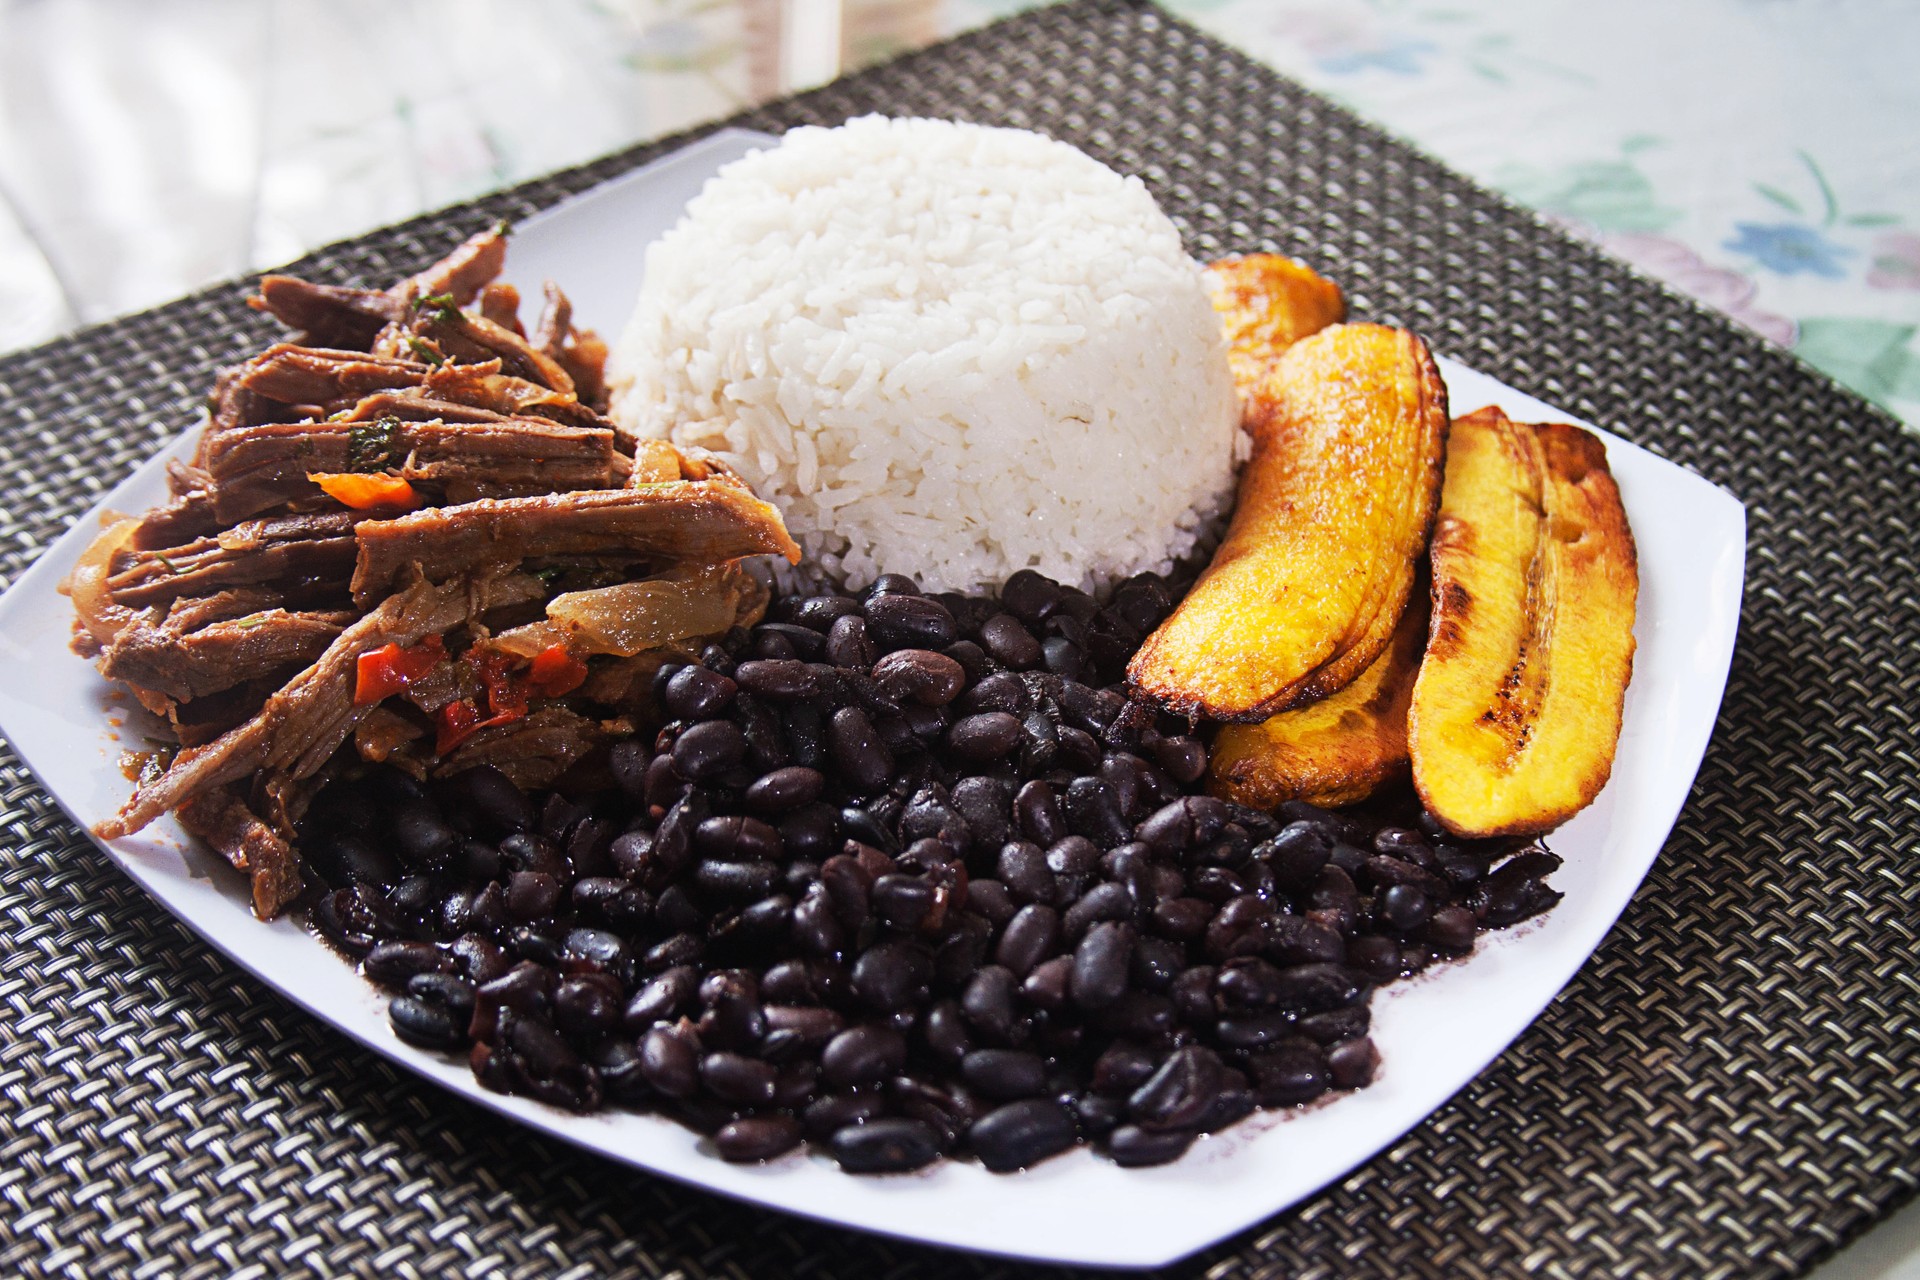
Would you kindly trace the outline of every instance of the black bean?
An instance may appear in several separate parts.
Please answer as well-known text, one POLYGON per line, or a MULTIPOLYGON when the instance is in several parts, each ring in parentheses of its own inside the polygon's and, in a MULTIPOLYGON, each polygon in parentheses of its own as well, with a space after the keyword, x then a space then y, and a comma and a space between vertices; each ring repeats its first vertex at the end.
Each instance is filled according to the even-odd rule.
POLYGON ((1046 853, 1037 845, 1023 840, 1002 845, 996 865, 999 880, 1016 900, 1022 903, 1055 904, 1059 895, 1059 887, 1047 863, 1046 853))
POLYGON ((1001 1048, 982 1048, 966 1054, 960 1063, 961 1076, 968 1086, 983 1097, 1001 1101, 1035 1097, 1046 1091, 1048 1080, 1047 1062, 1041 1055, 1030 1051, 1001 1048))
POLYGON ((536 819, 533 805, 504 772, 492 765, 481 765, 456 775, 454 781, 462 800, 486 826, 501 834, 532 829, 536 819))
POLYGON ((556 1026, 563 1032, 581 1035, 595 1035, 609 1031, 622 1021, 622 989, 620 983, 608 975, 590 973, 567 977, 557 985, 553 999, 553 1010, 556 1026))
POLYGON ((703 954, 703 947, 699 939, 691 933, 681 932, 668 937, 648 950, 643 956, 641 968, 647 973, 657 973, 670 967, 696 962, 703 954))
POLYGON ((1019 988, 1023 997, 1036 1008, 1052 1011, 1058 1011, 1066 1008, 1070 999, 1073 964, 1072 955, 1061 955, 1043 962, 1035 967, 1022 981, 1019 988))
POLYGON ((670 1019, 690 1008, 698 983, 698 973, 692 966, 681 965, 670 968, 652 977, 639 989, 628 1003, 623 1016, 623 1025, 630 1033, 639 1034, 661 1021, 670 1019))
POLYGON ((830 756, 842 779, 854 793, 872 793, 884 787, 894 766, 891 754, 878 736, 867 713, 858 707, 843 707, 834 712, 827 731, 827 743, 830 756))
POLYGON ((1142 1127, 1161 1130, 1189 1129, 1204 1117, 1223 1084, 1224 1068, 1217 1055, 1205 1047, 1189 1045, 1172 1053, 1149 1078, 1129 1095, 1129 1113, 1134 1122, 1142 1127))
POLYGON ((748 744, 742 730, 731 722, 715 720, 700 723, 683 730, 674 741, 671 752, 675 767, 683 777, 696 782, 718 776, 745 758, 748 744))
POLYGON ((453 960, 430 943, 389 941, 373 946, 361 964, 362 972, 370 979, 384 986, 402 989, 414 975, 429 973, 452 973, 455 966, 453 960))
POLYGON ((504 954, 492 941, 477 934, 466 934, 455 939, 448 947, 448 952, 462 976, 476 985, 492 981, 508 972, 511 967, 504 954))
POLYGON ((1049 845, 1045 855, 1049 870, 1059 879, 1064 894, 1077 896, 1084 891, 1089 881, 1102 865, 1102 852, 1099 846, 1083 835, 1071 834, 1049 845))
POLYGON ((930 976, 930 963, 924 951, 909 943, 898 941, 883 941, 870 948, 855 962, 852 973, 853 992, 867 1005, 882 1012, 892 1012, 907 1009, 925 989, 930 976))
POLYGON ((1284 915, 1268 920, 1264 954, 1282 964, 1315 963, 1342 963, 1348 958, 1348 943, 1337 928, 1307 917, 1284 915))
POLYGON ((1061 635, 1050 635, 1042 641, 1043 662, 1048 671, 1065 679, 1077 681, 1085 678, 1091 674, 1086 657, 1080 646, 1073 641, 1061 635))
POLYGON ((806 1136, 817 1141, 826 1141, 843 1127, 867 1123, 884 1115, 887 1110, 887 1099, 878 1091, 861 1092, 832 1094, 817 1098, 805 1105, 800 1117, 806 1136))
POLYGON ((1017 977, 1022 977, 1053 952, 1059 938, 1059 916, 1054 909, 1044 904, 1032 903, 1022 908, 1005 927, 995 954, 996 962, 1017 977))
POLYGON ((1138 1168, 1156 1166, 1173 1162, 1185 1154, 1198 1136, 1193 1131, 1148 1129, 1137 1125, 1123 1125, 1113 1129, 1107 1141, 1107 1152, 1117 1165, 1127 1168, 1138 1168))
POLYGON ((1025 671, 1041 666, 1045 655, 1040 643, 1020 620, 1010 614, 1002 613, 989 618, 980 626, 980 643, 987 654, 1002 666, 1015 671, 1025 671))
POLYGON ((1063 934, 1070 943, 1078 944, 1094 926, 1104 921, 1119 921, 1129 919, 1133 912, 1133 898, 1124 886, 1106 881, 1090 889, 1069 907, 1063 917, 1063 934))
POLYGON ((1472 950, 1477 924, 1471 911, 1466 907, 1451 904, 1435 910, 1426 925, 1423 936, 1428 941, 1445 950, 1458 953, 1472 950))
POLYGON ((925 707, 944 707, 960 694, 966 683, 966 671, 958 661, 948 655, 928 649, 909 648, 894 651, 881 658, 872 666, 871 675, 876 684, 896 701, 912 701, 925 707))
POLYGON ((383 901, 363 884, 357 884, 320 897, 315 906, 313 916, 316 927, 337 946, 353 955, 364 955, 379 941, 393 936, 398 928, 383 901))
POLYGON ((1280 1005, 1287 988, 1280 971, 1266 961, 1255 957, 1239 957, 1228 961, 1219 968, 1215 983, 1215 994, 1221 1009, 1240 1012, 1271 1010, 1280 1005))
POLYGON ((1365 850, 1348 842, 1336 840, 1331 846, 1329 863, 1351 877, 1358 877, 1372 856, 1365 850))
POLYGON ((1246 1117, 1259 1105, 1244 1074, 1230 1069, 1226 1073, 1226 1082, 1205 1114, 1195 1123, 1194 1128, 1202 1132, 1213 1132, 1227 1127, 1246 1117))
POLYGON ((906 575, 895 573, 885 573, 880 575, 867 588, 863 596, 868 602, 876 597, 889 594, 916 596, 921 595, 921 590, 916 580, 906 575))
POLYGON ((1397 884, 1389 887, 1382 893, 1379 906, 1380 917, 1395 931, 1404 934, 1414 933, 1427 924, 1433 915, 1433 902, 1425 891, 1411 884, 1397 884))
POLYGON ((1001 602, 1009 612, 1031 625, 1042 622, 1059 608, 1062 588, 1056 583, 1033 570, 1020 570, 1010 577, 1001 588, 1001 602))
POLYGON ((1018 980, 1011 971, 1001 965, 991 965, 980 970, 969 982, 963 992, 961 1006, 968 1023, 991 1041, 1002 1044, 1013 1044, 1024 1038, 1025 1029, 1016 1010, 1016 987, 1018 980))
POLYGON ((434 869, 445 866, 457 848, 458 836, 433 803, 423 797, 402 804, 390 815, 390 829, 393 845, 403 860, 415 867, 434 869))
MULTIPOLYGON (((837 849, 839 845, 837 816, 833 810, 816 802, 804 805, 781 819, 777 826, 785 852, 795 860, 820 859, 837 849)), ((750 787, 747 798, 752 803, 753 793, 750 787)))
POLYGON ((1015 673, 1000 671, 984 677, 958 699, 958 709, 967 714, 1003 711, 1021 718, 1035 710, 1034 696, 1022 677, 1015 673))
POLYGON ((1187 897, 1174 897, 1159 902, 1152 908, 1151 917, 1153 930, 1165 937, 1180 941, 1190 941, 1201 937, 1205 932, 1217 909, 1213 904, 1202 899, 1187 897))
POLYGON ((1294 1015, 1283 1011, 1242 1012, 1219 1019, 1214 1028, 1214 1038, 1224 1047, 1241 1050, 1254 1050, 1270 1046, 1292 1037, 1295 1029, 1294 1015))
POLYGON ((797 765, 775 769, 763 775, 749 786, 743 797, 744 804, 756 813, 771 817, 792 812, 818 799, 824 789, 826 779, 817 769, 797 765))
POLYGON ((866 602, 865 609, 870 631, 877 642, 885 649, 919 648, 939 650, 959 639, 958 628, 952 614, 936 600, 922 596, 888 593, 872 597, 866 602))
POLYGON ((1029 1098, 1002 1106, 982 1117, 968 1131, 969 1143, 984 1167, 993 1172, 1007 1172, 1028 1167, 1069 1148, 1076 1140, 1077 1128, 1070 1112, 1052 1099, 1029 1098))
POLYGON ((631 1040, 614 1037, 603 1040, 594 1050, 591 1060, 599 1075, 606 1096, 614 1101, 638 1106, 649 1100, 653 1092, 644 1075, 637 1043, 631 1040))
POLYGON ((768 1034, 790 1033, 795 1036, 800 1044, 807 1046, 824 1045, 844 1029, 844 1018, 832 1010, 808 1005, 766 1004, 763 1010, 768 1034))
POLYGON ((870 913, 873 879, 857 857, 842 854, 829 859, 820 867, 819 882, 826 895, 836 919, 848 930, 858 930, 866 921, 870 913))
POLYGON ((970 880, 968 888, 967 904, 969 909, 981 915, 995 928, 1003 927, 1016 913, 1021 903, 1016 900, 1003 883, 995 878, 970 880))
POLYGON ((799 1120, 787 1116, 774 1114, 744 1117, 725 1124, 713 1135, 714 1147, 722 1159, 735 1163, 757 1163, 776 1158, 797 1146, 804 1134, 799 1120))
POLYGON ((443 1006, 408 995, 394 997, 389 1006, 389 1022, 397 1035, 410 1044, 429 1049, 451 1049, 466 1041, 465 1027, 452 1011, 443 1006))
POLYGON ((315 867, 330 884, 346 888, 359 882, 382 889, 401 879, 400 867, 388 854, 358 836, 342 832, 313 843, 311 856, 315 867))
POLYGON ((666 712, 672 719, 690 721, 709 719, 722 713, 737 691, 735 681, 728 676, 697 666, 685 666, 677 670, 667 681, 662 701, 666 712))
MULTIPOLYGON (((798 653, 790 638, 785 634, 763 625, 754 629, 751 642, 749 660, 791 661, 797 659, 798 653)), ((737 678, 743 662, 736 665, 733 675, 737 678)))
POLYGON ((506 908, 510 917, 521 922, 531 922, 551 917, 560 900, 563 886, 559 878, 542 872, 520 871, 512 874, 506 885, 506 908))
POLYGON ((1072 998, 1081 1008, 1091 1010, 1101 1009, 1115 1002, 1125 990, 1134 937, 1132 925, 1122 922, 1109 921, 1093 925, 1075 951, 1071 987, 1072 998))
POLYGON ((839 618, 859 615, 861 606, 857 599, 844 595, 818 595, 799 600, 790 611, 793 623, 821 632, 827 632, 839 618))
MULTIPOLYGON (((793 657, 809 662, 819 661, 824 655, 825 638, 821 630, 800 625, 796 623, 764 622, 755 628, 755 640, 756 656, 762 660, 788 657, 786 653, 758 652, 763 647, 774 648, 774 636, 783 642, 793 657)), ((739 673, 737 667, 733 675, 738 681, 739 673)))
POLYGON ((1070 834, 1055 792, 1046 782, 1037 780, 1024 784, 1014 797, 1014 813, 1016 825, 1026 838, 1044 847, 1052 845, 1070 834))
POLYGON ((795 658, 754 660, 739 664, 733 678, 742 692, 777 702, 805 701, 814 697, 820 692, 819 683, 808 664, 795 658))
POLYGON ((1188 784, 1196 782, 1206 771, 1208 760, 1206 748, 1194 738, 1184 735, 1161 738, 1151 749, 1155 760, 1177 783, 1188 784))
POLYGON ((570 897, 575 911, 587 920, 608 925, 617 930, 634 930, 644 925, 651 915, 651 900, 645 891, 618 878, 606 877, 586 877, 575 882, 570 897))
POLYGON ((1141 934, 1136 937, 1130 967, 1130 980, 1133 985, 1147 991, 1165 992, 1186 965, 1185 949, 1177 943, 1151 934, 1141 934))
POLYGON ((1022 740, 1023 732, 1020 720, 1010 713, 995 711, 969 715, 954 722, 947 732, 947 746, 954 757, 976 765, 1003 758, 1022 740))
POLYGON ((696 850, 706 856, 738 861, 757 859, 777 859, 783 855, 783 843, 778 831, 771 825, 756 818, 734 815, 709 817, 697 825, 693 834, 693 843, 696 850))
POLYGON ((1297 1018, 1295 1025, 1300 1034, 1323 1045, 1330 1045, 1365 1034, 1370 1029, 1370 1010, 1365 1003, 1297 1018))
POLYGON ((1279 883, 1290 888, 1307 885, 1313 881, 1327 864, 1333 847, 1322 827, 1305 822, 1293 822, 1274 837, 1257 847, 1256 854, 1270 865, 1279 883))
POLYGON ((503 865, 513 871, 537 872, 559 879, 570 879, 573 872, 565 854, 555 842, 533 833, 512 833, 499 842, 498 848, 503 865))
POLYGON ((704 929, 707 922, 705 914, 694 901, 686 885, 673 883, 661 892, 655 906, 656 922, 670 934, 691 934, 704 929))
POLYGON ((972 776, 958 780, 951 789, 951 805, 967 824, 973 849, 984 852, 996 851, 1011 835, 1010 814, 1014 796, 1013 784, 1003 779, 983 776, 972 776))
POLYGON ((1371 1084, 1379 1064, 1379 1055, 1372 1041, 1364 1035, 1335 1044, 1326 1054, 1331 1087, 1342 1089, 1359 1089, 1371 1084))
POLYGON ((870 636, 866 619, 860 616, 848 616, 836 620, 830 630, 825 650, 825 658, 834 667, 847 670, 865 671, 872 667, 878 656, 878 648, 870 636))
POLYGON ((929 923, 941 901, 936 886, 926 879, 917 876, 886 875, 873 882, 872 901, 874 912, 885 925, 904 932, 918 930, 929 923))
POLYGON ((1089 1085, 1095 1092, 1112 1095, 1130 1094, 1153 1075, 1158 1065, 1156 1056, 1138 1044, 1122 1040, 1113 1043, 1096 1059, 1092 1067, 1089 1085))
POLYGON ((743 1106, 765 1105, 772 1102, 777 1078, 776 1068, 769 1063, 733 1052, 719 1052, 706 1054, 700 1061, 700 1080, 708 1092, 724 1101, 743 1106))
POLYGON ((1275 983, 1278 1005, 1297 1013, 1310 1013, 1347 1006, 1365 998, 1369 987, 1351 970, 1335 964, 1304 964, 1279 970, 1275 983))
POLYGON ((852 1173, 881 1173, 904 1172, 923 1167, 939 1157, 941 1146, 940 1136, 932 1126, 920 1120, 882 1118, 844 1127, 833 1134, 829 1148, 843 1170, 852 1173))
POLYGON ((529 926, 520 926, 513 929, 508 936, 508 946, 518 958, 552 968, 561 965, 563 952, 560 940, 548 932, 529 926))
POLYGON ((792 940, 800 950, 816 957, 833 957, 841 951, 845 940, 845 930, 836 915, 832 901, 823 885, 816 884, 809 889, 794 909, 792 920, 792 940))
MULTIPOLYGON (((1357 970, 1377 982, 1383 983, 1392 981, 1401 974, 1401 950, 1391 938, 1377 935, 1355 937, 1347 946, 1347 962, 1357 970)), ((1466 913, 1468 917, 1470 943, 1472 922, 1471 913, 1466 913)))
POLYGON ((1261 1106, 1284 1107, 1299 1105, 1317 1098, 1328 1089, 1331 1079, 1326 1057, 1316 1046, 1304 1041, 1290 1041, 1279 1045, 1268 1051, 1250 1055, 1245 1061, 1256 1099, 1261 1106))

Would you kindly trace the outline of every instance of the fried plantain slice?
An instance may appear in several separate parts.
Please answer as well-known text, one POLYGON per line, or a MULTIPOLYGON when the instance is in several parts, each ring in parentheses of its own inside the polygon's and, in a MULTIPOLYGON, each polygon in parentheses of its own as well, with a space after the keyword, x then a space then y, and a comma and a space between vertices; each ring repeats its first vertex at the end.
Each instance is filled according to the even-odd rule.
POLYGON ((1429 810, 1454 833, 1469 836, 1537 834, 1555 827, 1591 802, 1610 776, 1633 659, 1638 580, 1635 545, 1600 440, 1576 426, 1516 424, 1491 407, 1454 422, 1441 509, 1432 544, 1432 623, 1409 714, 1409 743, 1415 786, 1429 810))
POLYGON ((1405 776, 1408 768, 1407 714, 1426 639, 1428 612, 1425 600, 1417 595, 1409 601, 1387 649, 1351 684, 1323 700, 1252 725, 1224 725, 1212 746, 1209 789, 1214 795, 1269 811, 1287 800, 1302 800, 1328 807, 1359 802, 1388 780, 1405 776))
POLYGON ((1292 343, 1345 319, 1345 302, 1339 287, 1299 262, 1276 254, 1253 254, 1216 261, 1207 267, 1206 282, 1215 310, 1221 314, 1236 386, 1248 388, 1292 343))
POLYGON ((1437 504, 1448 421, 1445 387, 1424 342, 1410 333, 1372 324, 1336 325, 1299 341, 1242 393, 1254 452, 1243 473, 1233 520, 1210 565, 1180 606, 1137 652, 1127 671, 1134 692, 1176 713, 1250 723, 1325 697, 1356 679, 1384 650, 1405 607, 1437 504))

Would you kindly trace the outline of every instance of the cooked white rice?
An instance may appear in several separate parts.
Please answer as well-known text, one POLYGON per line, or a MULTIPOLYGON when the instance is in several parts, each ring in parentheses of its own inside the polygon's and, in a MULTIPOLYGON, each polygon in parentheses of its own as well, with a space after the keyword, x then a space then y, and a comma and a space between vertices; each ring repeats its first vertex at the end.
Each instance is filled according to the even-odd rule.
POLYGON ((1119 175, 1073 148, 1033 133, 937 121, 864 117, 837 129, 797 128, 778 146, 726 166, 652 250, 633 319, 612 354, 613 416, 641 434, 715 451, 781 511, 814 572, 857 589, 885 571, 913 574, 927 590, 991 587, 1023 567, 1092 589, 1137 571, 1168 568, 1218 516, 1230 496, 1238 413, 1219 323, 1176 230, 1138 179, 1119 175))

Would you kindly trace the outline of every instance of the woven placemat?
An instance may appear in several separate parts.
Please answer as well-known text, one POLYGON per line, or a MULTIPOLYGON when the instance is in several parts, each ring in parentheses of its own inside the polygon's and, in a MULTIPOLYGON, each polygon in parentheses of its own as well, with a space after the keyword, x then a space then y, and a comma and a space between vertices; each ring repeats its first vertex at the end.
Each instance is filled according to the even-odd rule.
MULTIPOLYGON (((1416 1131, 1312 1201, 1173 1270, 1220 1277, 1739 1276, 1797 1274, 1909 1196, 1920 1177, 1920 995, 1914 975, 1920 879, 1914 859, 1920 440, 1778 350, 1579 245, 1316 97, 1150 8, 1096 0, 1032 13, 741 119, 771 130, 878 109, 1041 128, 1148 182, 1200 255, 1265 247, 1303 256, 1346 286, 1358 314, 1418 329, 1439 349, 1699 471, 1742 497, 1750 517, 1749 586, 1725 708, 1693 796, 1657 867, 1614 933, 1554 1006, 1488 1071, 1416 1131)), ((235 1277, 309 1275, 946 1277, 1006 1274, 1014 1267, 823 1228, 684 1189, 536 1137, 421 1083, 299 1012, 196 940, 98 855, 8 752, 0 758, 0 1275, 235 1277)), ((0 361, 0 573, 9 581, 102 492, 192 419, 216 367, 256 347, 268 330, 224 287, 0 361)), ((686 141, 676 138, 322 251, 297 269, 326 280, 379 285, 419 267, 494 216, 527 214, 686 141)))

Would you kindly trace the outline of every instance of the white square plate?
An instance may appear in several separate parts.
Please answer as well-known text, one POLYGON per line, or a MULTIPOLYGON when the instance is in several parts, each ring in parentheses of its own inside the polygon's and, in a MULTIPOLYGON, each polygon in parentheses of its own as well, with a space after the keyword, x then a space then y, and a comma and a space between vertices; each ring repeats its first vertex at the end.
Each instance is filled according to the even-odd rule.
MULTIPOLYGON (((1595 949, 1649 869, 1686 798, 1718 711, 1734 640, 1744 571, 1744 508, 1727 492, 1622 440, 1604 437, 1639 546, 1641 584, 1638 650, 1615 771, 1599 801, 1550 839, 1567 864, 1553 879, 1566 900, 1544 918, 1484 941, 1472 958, 1376 996, 1373 1034, 1385 1062, 1375 1085, 1295 1116, 1259 1115, 1165 1167, 1130 1172, 1079 1150, 1018 1175, 994 1176, 971 1164, 946 1164, 913 1176, 855 1179, 818 1157, 792 1156, 766 1167, 733 1167, 699 1151, 698 1137, 660 1118, 621 1113, 581 1117, 480 1089, 464 1062, 410 1049, 390 1033, 380 995, 294 921, 256 922, 241 878, 185 839, 170 820, 106 847, 105 854, 220 951, 305 1008, 384 1056, 479 1104, 608 1157, 697 1186, 812 1218, 919 1241, 1033 1259, 1121 1267, 1161 1265, 1260 1221, 1328 1184, 1409 1130, 1475 1076, 1533 1020, 1595 949)), ((90 515, 58 541, 0 600, 0 669, 35 676, 0 684, 0 728, 71 817, 85 827, 114 813, 129 788, 116 765, 129 704, 68 648, 71 607, 55 590, 98 525, 90 515)), ((580 321, 617 335, 641 277, 644 250, 718 166, 767 140, 733 131, 715 136, 527 222, 514 237, 508 276, 532 297, 547 276, 569 290, 580 321)), ((1456 414, 1496 403, 1518 420, 1566 420, 1566 415, 1455 363, 1442 362, 1456 414)), ((110 494, 101 507, 136 512, 164 498, 164 455, 149 462, 110 494)))

